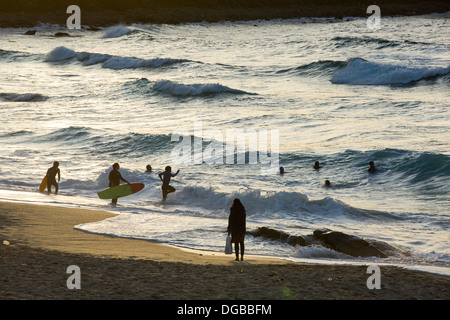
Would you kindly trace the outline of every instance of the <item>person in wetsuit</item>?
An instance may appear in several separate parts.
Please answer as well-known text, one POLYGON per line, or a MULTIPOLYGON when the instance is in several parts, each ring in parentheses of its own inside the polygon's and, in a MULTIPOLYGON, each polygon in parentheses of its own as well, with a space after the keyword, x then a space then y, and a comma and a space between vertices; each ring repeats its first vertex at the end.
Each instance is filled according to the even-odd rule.
MULTIPOLYGON (((127 183, 128 184, 130 184, 127 180, 122 177, 120 171, 119 173, 120 166, 118 163, 114 163, 113 166, 113 171, 112 169, 109 175, 109 187, 117 186, 120 185, 120 181, 123 181, 127 183)), ((117 204, 117 198, 113 198, 112 200, 112 204, 117 204)))
POLYGON ((162 192, 163 200, 165 201, 168 193, 172 193, 176 191, 177 190, 173 187, 169 185, 171 178, 171 177, 175 177, 180 171, 179 169, 176 173, 172 173, 171 170, 172 170, 170 166, 166 166, 165 171, 158 174, 159 177, 163 183, 161 189, 162 187, 162 192))
POLYGON ((239 252, 241 256, 241 261, 243 261, 244 251, 244 241, 246 230, 246 213, 245 208, 239 199, 235 198, 231 207, 230 208, 230 213, 228 221, 228 226, 227 231, 230 236, 231 233, 231 242, 235 244, 235 253, 236 257, 235 261, 239 261, 239 252))
POLYGON ((54 186, 55 188, 55 194, 57 194, 59 189, 59 185, 58 184, 60 181, 60 175, 59 162, 55 160, 52 167, 47 170, 47 175, 46 173, 47 179, 47 189, 48 193, 51 193, 51 187, 54 186), (58 175, 58 183, 56 180, 56 175, 58 175))

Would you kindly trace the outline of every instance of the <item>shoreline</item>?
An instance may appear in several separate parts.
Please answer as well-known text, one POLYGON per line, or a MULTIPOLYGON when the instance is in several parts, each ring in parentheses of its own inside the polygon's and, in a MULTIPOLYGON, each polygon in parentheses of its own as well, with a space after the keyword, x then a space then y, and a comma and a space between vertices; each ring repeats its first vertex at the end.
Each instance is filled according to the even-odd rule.
MULTIPOLYGON (((187 1, 182 2, 175 0, 168 3, 162 1, 154 0, 144 4, 131 1, 128 5, 120 2, 109 2, 103 6, 92 4, 88 1, 78 0, 78 5, 81 11, 81 25, 95 27, 106 27, 114 25, 139 23, 146 24, 174 24, 204 22, 241 21, 305 18, 333 18, 341 20, 345 17, 369 17, 366 11, 371 2, 351 1, 345 4, 330 0, 319 0, 313 3, 309 1, 293 1, 285 0, 275 4, 265 1, 251 1, 244 6, 234 2, 227 3, 205 0, 198 4, 187 1)), ((20 4, 20 0, 7 0, 0 14, 0 28, 31 28, 43 24, 54 24, 64 26, 70 14, 65 13, 70 2, 63 1, 56 4, 50 1, 45 1, 39 6, 28 2, 20 4)), ((381 16, 409 16, 450 12, 450 4, 440 0, 433 1, 414 1, 406 4, 399 1, 378 1, 377 5, 381 8, 381 16)))
POLYGON ((445 300, 450 299, 450 277, 388 266, 381 266, 381 290, 368 289, 366 283, 368 276, 366 266, 334 265, 299 263, 270 257, 248 256, 245 262, 234 262, 233 257, 219 253, 215 255, 189 251, 150 241, 120 238, 89 233, 74 229, 75 225, 109 218, 115 214, 101 211, 55 207, 42 205, 7 202, 0 202, 0 284, 0 299, 98 299, 205 300, 254 299, 273 300, 329 299, 362 300, 370 299, 381 300, 391 299, 395 300, 428 299, 445 300), (71 265, 79 265, 82 275, 81 290, 69 290, 66 286, 67 275, 66 268, 71 265))

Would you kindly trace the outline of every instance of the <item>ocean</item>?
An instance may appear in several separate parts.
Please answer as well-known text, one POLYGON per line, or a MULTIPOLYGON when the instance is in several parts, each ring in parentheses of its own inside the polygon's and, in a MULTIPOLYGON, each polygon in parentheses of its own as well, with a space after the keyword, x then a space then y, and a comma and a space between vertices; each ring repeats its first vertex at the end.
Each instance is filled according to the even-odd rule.
POLYGON ((326 18, 168 25, 120 25, 95 31, 67 30, 64 26, 40 25, 35 35, 25 35, 26 28, 0 28, 0 200, 110 211, 117 215, 107 220, 75 226, 79 230, 122 237, 152 240, 183 248, 223 253, 230 205, 238 197, 246 207, 248 232, 264 227, 310 240, 314 230, 326 228, 362 238, 383 242, 401 250, 387 258, 350 256, 315 242, 300 247, 262 237, 246 236, 246 254, 273 256, 300 262, 339 264, 388 264, 450 275, 449 225, 450 221, 450 17, 448 13, 409 17, 381 17, 381 29, 369 29, 365 18, 324 19, 326 18), (145 183, 145 188, 139 193, 120 199, 115 207, 95 194, 108 186, 108 175, 114 162, 120 163, 122 176, 129 181, 145 183), (37 189, 52 161, 59 161, 61 172, 59 195, 40 194, 37 189), (178 190, 163 203, 158 175, 168 165, 181 172, 170 183, 178 190), (368 173, 369 161, 374 161, 377 173, 368 173), (69 33, 71 37, 54 37, 60 31, 69 33), (323 165, 318 171, 312 168, 317 160, 323 165), (285 167, 285 174, 279 174, 278 167, 285 167), (324 187, 325 180, 329 180, 333 187, 324 187), (145 173, 148 163, 154 172, 145 173))

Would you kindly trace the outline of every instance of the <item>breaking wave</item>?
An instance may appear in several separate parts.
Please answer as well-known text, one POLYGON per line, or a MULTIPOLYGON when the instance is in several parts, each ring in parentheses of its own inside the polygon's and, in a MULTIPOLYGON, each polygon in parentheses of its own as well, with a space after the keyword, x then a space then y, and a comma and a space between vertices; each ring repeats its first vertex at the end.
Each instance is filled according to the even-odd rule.
POLYGON ((147 68, 156 68, 184 62, 191 62, 190 60, 182 59, 161 58, 145 59, 134 57, 125 57, 106 54, 83 52, 77 52, 64 46, 60 46, 48 53, 45 62, 61 62, 75 58, 85 66, 88 66, 98 64, 102 64, 102 67, 117 70, 124 69, 147 68))
POLYGON ((163 93, 168 94, 175 96, 198 96, 216 94, 226 93, 237 94, 251 94, 241 90, 231 88, 217 83, 209 84, 185 84, 174 82, 167 80, 163 80, 155 83, 153 87, 156 91, 163 93))
POLYGON ((371 85, 389 85, 410 84, 421 80, 430 79, 446 75, 450 73, 450 66, 445 68, 410 67, 398 65, 383 64, 369 61, 359 58, 355 58, 349 60, 344 68, 340 70, 332 77, 331 82, 337 84, 371 85))
POLYGON ((48 97, 40 94, 34 93, 21 93, 23 94, 15 93, 0 93, 0 101, 19 102, 37 102, 44 101, 48 99, 48 97))

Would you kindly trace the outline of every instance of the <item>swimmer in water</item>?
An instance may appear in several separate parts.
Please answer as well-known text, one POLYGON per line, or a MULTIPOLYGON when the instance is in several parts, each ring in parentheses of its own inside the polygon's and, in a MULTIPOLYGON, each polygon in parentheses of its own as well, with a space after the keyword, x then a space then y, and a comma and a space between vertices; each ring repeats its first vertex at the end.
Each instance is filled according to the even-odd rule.
POLYGON ((316 171, 317 170, 323 167, 324 166, 321 166, 319 161, 316 161, 313 167, 316 171))
POLYGON ((371 173, 375 173, 376 171, 376 169, 373 161, 370 161, 369 163, 369 167, 368 172, 371 173))

